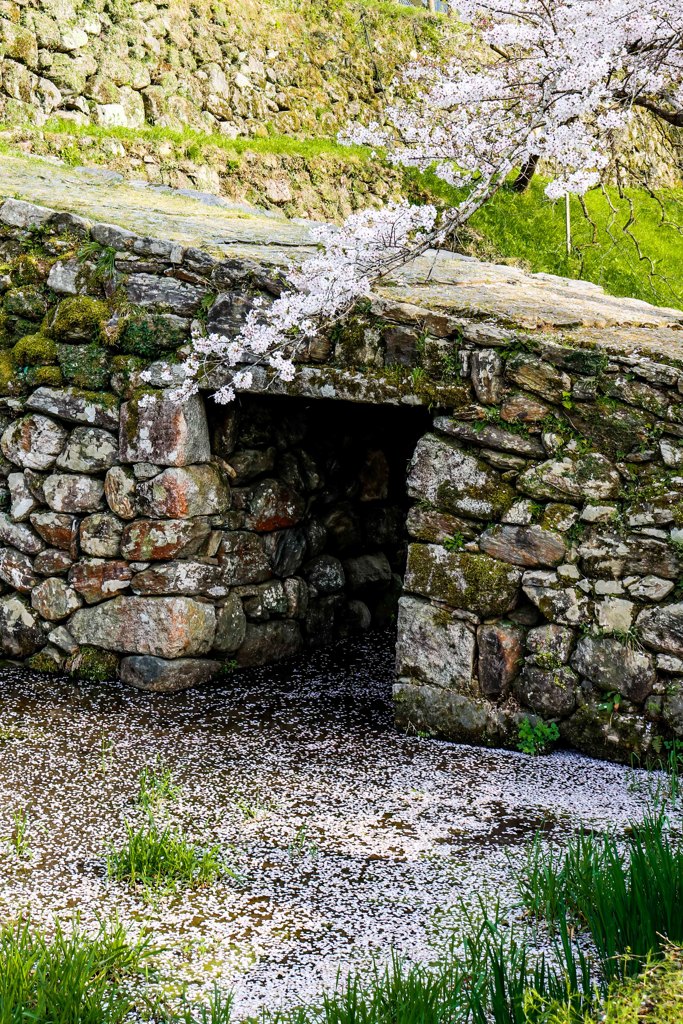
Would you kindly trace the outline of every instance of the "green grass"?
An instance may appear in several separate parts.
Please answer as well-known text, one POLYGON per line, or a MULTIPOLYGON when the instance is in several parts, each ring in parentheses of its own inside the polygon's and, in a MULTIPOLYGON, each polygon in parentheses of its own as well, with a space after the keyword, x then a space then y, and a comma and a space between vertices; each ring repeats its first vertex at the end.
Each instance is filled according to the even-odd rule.
POLYGON ((193 843, 180 831, 170 828, 161 829, 155 822, 151 821, 138 829, 126 824, 126 841, 119 847, 112 847, 107 854, 107 873, 110 878, 157 892, 173 892, 184 887, 200 887, 209 885, 225 875, 235 878, 236 874, 225 861, 222 849, 218 844, 203 847, 193 843))
POLYGON ((137 802, 151 818, 156 811, 175 800, 181 791, 173 779, 172 770, 166 766, 161 758, 157 757, 153 765, 145 765, 139 774, 139 786, 137 802))
POLYGON ((147 941, 131 944, 119 924, 102 930, 93 938, 78 930, 68 934, 58 926, 52 939, 25 923, 0 929, 0 1024, 119 1024, 129 1018, 137 1006, 126 982, 146 972, 152 952, 147 941))

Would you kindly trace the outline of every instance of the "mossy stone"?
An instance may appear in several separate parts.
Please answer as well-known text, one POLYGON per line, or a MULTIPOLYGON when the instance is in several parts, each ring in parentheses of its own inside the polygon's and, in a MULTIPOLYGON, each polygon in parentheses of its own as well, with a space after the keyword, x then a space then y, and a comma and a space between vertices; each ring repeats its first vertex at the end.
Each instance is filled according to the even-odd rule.
POLYGON ((50 365, 35 367, 28 369, 26 373, 26 382, 28 386, 32 388, 42 386, 58 387, 63 383, 63 379, 61 369, 57 366, 50 365))
POLYGON ((47 278, 47 269, 45 263, 39 260, 35 257, 27 254, 23 254, 15 259, 10 266, 10 272, 13 283, 18 286, 31 284, 33 285, 42 283, 47 278))
POLYGON ((482 616, 501 615, 511 610, 517 602, 522 573, 518 568, 483 554, 467 552, 450 552, 439 545, 423 544, 410 544, 405 584, 406 591, 443 602, 453 608, 466 610, 482 616))
POLYGON ((30 657, 27 662, 28 667, 33 670, 38 672, 58 674, 62 668, 53 654, 48 650, 44 650, 38 652, 30 657))
POLYGON ((7 397, 17 396, 23 393, 25 389, 25 384, 17 373, 17 368, 11 351, 7 350, 0 350, 0 395, 7 397))
POLYGON ((115 653, 91 646, 82 646, 69 660, 67 666, 71 674, 81 679, 93 682, 105 682, 117 678, 119 658, 115 653))
POLYGON ((63 299, 56 308, 49 319, 49 330, 52 336, 59 341, 83 342, 98 341, 102 335, 102 327, 109 317, 109 311, 107 305, 100 300, 87 296, 74 296, 63 299))
POLYGON ((93 389, 105 389, 109 387, 110 373, 109 353, 100 345, 94 342, 88 345, 59 345, 58 350, 58 360, 64 380, 78 387, 93 389))
POLYGON ((41 319, 47 311, 48 305, 46 297, 40 287, 36 285, 26 285, 21 287, 9 289, 5 294, 3 302, 4 308, 7 313, 30 321, 41 319))
POLYGON ((57 360, 57 346, 51 338, 41 333, 36 333, 25 336, 18 341, 12 350, 15 363, 20 367, 46 366, 55 364, 57 360))

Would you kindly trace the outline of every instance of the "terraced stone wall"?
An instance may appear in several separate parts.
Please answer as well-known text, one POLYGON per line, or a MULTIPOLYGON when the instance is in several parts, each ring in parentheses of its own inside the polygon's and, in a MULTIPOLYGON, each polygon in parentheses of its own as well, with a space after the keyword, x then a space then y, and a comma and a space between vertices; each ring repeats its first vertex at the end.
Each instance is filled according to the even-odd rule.
MULTIPOLYGON (((482 744, 517 745, 520 723, 553 723, 564 742, 591 753, 623 760, 661 754, 683 730, 683 366, 671 353, 574 343, 571 332, 548 334, 409 300, 411 293, 384 291, 328 336, 311 342, 294 383, 286 385, 256 367, 252 396, 223 412, 211 405, 210 392, 180 406, 171 398, 192 327, 234 333, 257 297, 267 301, 281 289, 277 267, 240 255, 226 258, 8 198, 0 208, 2 343, 0 354, 4 510, 0 516, 0 643, 5 654, 50 670, 120 675, 136 685, 169 689, 197 682, 226 667, 268 662, 347 631, 389 622, 399 593, 396 714, 402 728, 482 744)), ((576 283, 576 303, 600 290, 576 283)))

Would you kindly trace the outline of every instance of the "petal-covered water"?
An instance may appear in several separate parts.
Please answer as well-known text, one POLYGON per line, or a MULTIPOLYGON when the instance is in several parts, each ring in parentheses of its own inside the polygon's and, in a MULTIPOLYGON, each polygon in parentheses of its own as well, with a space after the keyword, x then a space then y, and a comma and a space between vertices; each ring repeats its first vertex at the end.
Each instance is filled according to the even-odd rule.
POLYGON ((413 958, 431 959, 457 926, 459 902, 476 898, 514 900, 508 853, 516 855, 539 828, 559 839, 582 824, 619 826, 642 813, 647 789, 637 773, 565 752, 538 759, 509 752, 480 750, 397 733, 392 725, 390 691, 393 674, 393 636, 372 636, 346 641, 297 663, 239 673, 218 685, 171 696, 138 693, 115 684, 89 684, 37 676, 6 666, 0 675, 0 912, 5 919, 29 912, 37 923, 79 914, 86 925, 115 914, 134 932, 150 928, 179 987, 187 981, 194 992, 209 991, 216 981, 235 992, 237 1014, 314 998, 343 971, 399 950, 413 958), (180 795, 166 807, 167 820, 183 828, 196 842, 221 842, 241 881, 226 879, 208 888, 153 899, 105 876, 106 847, 124 839, 126 822, 141 824, 144 815, 137 801, 140 769, 159 758, 171 769, 180 795), (26 812, 28 853, 20 857, 8 838, 17 833, 15 816, 26 812))

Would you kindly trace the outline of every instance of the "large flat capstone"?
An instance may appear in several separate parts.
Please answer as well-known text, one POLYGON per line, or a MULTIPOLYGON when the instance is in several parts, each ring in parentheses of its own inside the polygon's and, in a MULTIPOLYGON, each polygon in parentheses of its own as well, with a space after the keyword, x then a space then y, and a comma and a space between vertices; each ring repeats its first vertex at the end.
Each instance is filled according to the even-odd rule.
POLYGON ((136 597, 120 596, 102 604, 78 610, 69 621, 69 629, 77 643, 95 646, 120 653, 148 655, 172 659, 186 656, 207 654, 211 648, 215 634, 216 616, 213 606, 187 597, 136 597))

